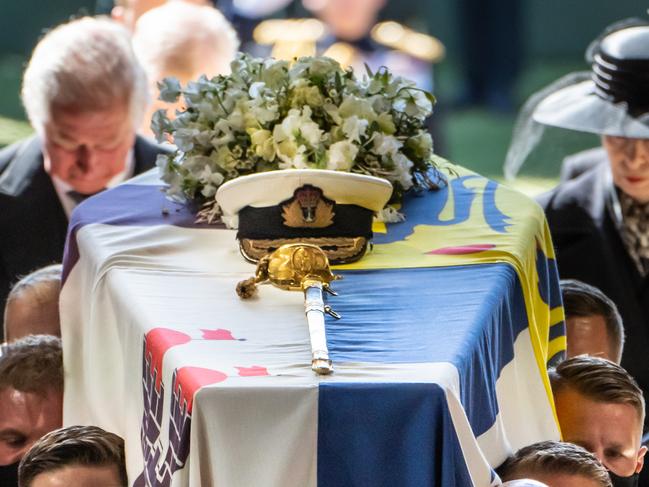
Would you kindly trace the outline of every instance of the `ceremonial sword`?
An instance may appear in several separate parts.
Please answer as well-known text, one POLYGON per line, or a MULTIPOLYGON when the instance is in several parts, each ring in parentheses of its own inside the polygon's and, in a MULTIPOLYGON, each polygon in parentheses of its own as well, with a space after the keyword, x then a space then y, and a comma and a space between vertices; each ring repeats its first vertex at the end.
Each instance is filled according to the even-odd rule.
POLYGON ((253 296, 256 291, 256 284, 268 282, 281 289, 293 291, 303 291, 305 298, 304 303, 310 337, 312 357, 312 370, 320 375, 327 375, 333 373, 333 365, 327 347, 324 315, 328 314, 337 319, 342 317, 328 306, 324 304, 323 291, 336 295, 329 285, 331 281, 342 278, 331 272, 326 254, 316 245, 298 243, 281 246, 275 251, 259 260, 255 277, 238 283, 237 292, 240 297, 245 299, 253 296))

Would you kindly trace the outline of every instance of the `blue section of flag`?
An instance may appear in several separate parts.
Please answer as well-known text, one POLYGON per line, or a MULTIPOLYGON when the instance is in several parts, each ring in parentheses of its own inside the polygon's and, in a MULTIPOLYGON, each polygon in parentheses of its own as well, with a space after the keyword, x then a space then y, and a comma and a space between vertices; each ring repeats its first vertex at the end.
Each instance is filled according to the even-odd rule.
POLYGON ((506 233, 507 227, 511 225, 510 218, 500 211, 496 204, 495 197, 499 185, 497 182, 489 180, 486 186, 483 197, 483 214, 485 220, 492 230, 501 233, 506 233))
POLYGON ((513 343, 520 332, 527 327, 528 322, 523 293, 516 272, 507 264, 491 264, 435 268, 353 271, 340 272, 345 277, 333 286, 340 295, 329 299, 329 304, 344 317, 340 320, 327 319, 327 340, 331 357, 335 362, 419 363, 450 362, 458 369, 460 377, 460 397, 475 435, 479 436, 492 426, 498 412, 495 385, 501 370, 513 357, 513 343))
POLYGON ((560 287, 560 280, 556 260, 547 258, 543 251, 537 246, 536 255, 536 267, 539 278, 538 289, 542 300, 552 309, 562 306, 562 297, 560 287))
POLYGON ((549 335, 548 340, 551 341, 558 338, 565 336, 566 336, 566 330, 565 323, 562 321, 558 323, 551 326, 549 330, 549 335))
POLYGON ((481 196, 483 205, 483 215, 486 222, 493 232, 506 233, 510 218, 506 215, 496 206, 495 197, 499 184, 476 175, 471 175, 456 178, 450 181, 451 188, 447 185, 442 187, 435 191, 425 192, 408 192, 404 198, 402 211, 406 217, 405 221, 388 224, 386 233, 376 233, 373 239, 375 244, 385 244, 403 240, 412 234, 416 225, 447 226, 460 224, 469 219, 476 197, 481 196), (445 220, 441 218, 441 213, 447 205, 449 196, 452 192, 454 213, 453 217, 445 220), (466 187, 464 183, 471 180, 478 180, 487 181, 484 191, 479 195, 476 189, 466 187))
POLYGON ((444 392, 439 385, 428 383, 387 384, 383 383, 321 383, 319 388, 317 486, 322 487, 359 486, 409 487, 413 486, 466 487, 472 484, 448 408, 444 392))
POLYGON ((122 184, 87 199, 77 206, 71 216, 70 227, 79 228, 91 223, 100 223, 123 226, 136 225, 140 226, 151 225, 172 225, 190 228, 225 228, 224 225, 195 224, 196 217, 195 213, 196 209, 189 204, 173 202, 166 197, 161 186, 122 184))
MULTIPOLYGON (((543 302, 552 310, 557 308, 563 306, 558 270, 556 260, 548 258, 541 249, 537 246, 536 255, 536 267, 538 279, 538 288, 539 294, 543 302)), ((566 323, 562 320, 555 323, 550 323, 548 338, 548 342, 566 336, 566 323)), ((560 350, 547 360, 548 367, 556 365, 565 359, 565 350, 560 350)))

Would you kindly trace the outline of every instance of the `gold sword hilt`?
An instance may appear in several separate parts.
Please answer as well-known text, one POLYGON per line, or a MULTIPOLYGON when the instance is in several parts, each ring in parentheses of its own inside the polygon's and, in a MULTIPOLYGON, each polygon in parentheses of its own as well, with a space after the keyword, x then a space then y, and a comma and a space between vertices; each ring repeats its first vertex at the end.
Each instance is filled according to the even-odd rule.
POLYGON ((255 277, 239 282, 237 286, 237 294, 244 299, 254 296, 256 289, 256 285, 268 282, 281 289, 293 291, 305 291, 305 283, 316 281, 322 283, 323 290, 332 294, 337 294, 330 288, 329 282, 343 278, 331 272, 328 259, 324 251, 315 245, 303 243, 295 243, 281 246, 273 252, 261 258, 257 266, 255 277))
POLYGON ((327 375, 333 373, 333 365, 327 350, 324 326, 324 314, 328 314, 337 319, 342 317, 323 302, 322 291, 337 295, 328 285, 331 281, 343 278, 331 272, 328 259, 324 251, 316 245, 296 243, 284 245, 260 260, 257 267, 255 277, 239 282, 237 286, 237 294, 244 299, 250 298, 256 294, 256 285, 268 282, 281 289, 292 291, 303 291, 305 296, 305 312, 310 329, 310 335, 312 347, 312 368, 318 375, 327 375), (320 348, 313 343, 320 343, 320 348))

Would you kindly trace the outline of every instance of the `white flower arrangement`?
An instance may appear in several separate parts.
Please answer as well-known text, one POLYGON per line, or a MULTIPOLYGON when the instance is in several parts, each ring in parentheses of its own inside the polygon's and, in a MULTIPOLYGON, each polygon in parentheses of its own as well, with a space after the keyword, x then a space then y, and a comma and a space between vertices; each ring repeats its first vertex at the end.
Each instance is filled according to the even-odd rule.
MULTIPOLYGON (((392 75, 385 67, 373 74, 368 68, 366 77, 356 78, 352 70, 343 70, 337 62, 325 57, 307 57, 298 59, 293 63, 271 59, 257 59, 241 53, 231 64, 231 75, 209 79, 204 76, 182 88, 175 78, 166 78, 159 83, 161 100, 174 103, 183 95, 185 108, 171 121, 164 110, 159 110, 153 115, 152 128, 159 142, 172 141, 178 149, 174 153, 158 156, 157 164, 168 187, 165 192, 172 198, 193 201, 203 206, 202 216, 211 221, 220 213, 213 196, 223 182, 248 174, 279 169, 310 168, 346 171, 382 177, 391 182, 394 188, 392 202, 396 202, 410 189, 430 189, 436 187, 442 177, 435 169, 432 139, 424 125, 425 119, 432 114, 433 95, 416 87, 414 83, 392 75)), ((384 215, 397 218, 395 211, 384 211, 384 215)))

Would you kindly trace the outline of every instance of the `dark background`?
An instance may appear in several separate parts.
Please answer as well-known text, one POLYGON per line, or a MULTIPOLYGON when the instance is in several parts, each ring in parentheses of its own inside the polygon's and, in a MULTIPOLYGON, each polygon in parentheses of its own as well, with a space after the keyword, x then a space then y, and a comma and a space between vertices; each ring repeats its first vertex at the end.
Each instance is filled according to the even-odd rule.
MULTIPOLYGON (((489 176, 500 177, 502 163, 510 138, 516 108, 532 93, 558 77, 575 69, 586 69, 583 53, 588 43, 610 23, 628 17, 637 17, 648 20, 647 3, 639 0, 517 0, 518 13, 500 12, 492 19, 503 36, 512 36, 513 40, 508 49, 515 55, 514 65, 519 67, 518 75, 512 87, 512 110, 494 110, 488 106, 455 106, 453 102, 461 97, 467 76, 463 40, 470 38, 459 20, 475 11, 469 7, 471 0, 394 0, 388 2, 381 17, 398 20, 417 30, 435 35, 446 45, 447 57, 435 67, 436 88, 442 128, 442 155, 489 176)), ((75 16, 95 12, 95 0, 59 0, 48 2, 40 0, 1 1, 0 11, 0 147, 30 132, 18 96, 22 71, 32 49, 38 39, 47 28, 75 16)), ((554 174, 545 174, 546 181, 540 180, 531 182, 545 187, 552 182, 554 174)), ((303 13, 299 6, 293 6, 288 12, 303 13)), ((521 187, 526 190, 526 181, 520 181, 521 187)))

